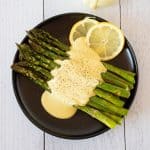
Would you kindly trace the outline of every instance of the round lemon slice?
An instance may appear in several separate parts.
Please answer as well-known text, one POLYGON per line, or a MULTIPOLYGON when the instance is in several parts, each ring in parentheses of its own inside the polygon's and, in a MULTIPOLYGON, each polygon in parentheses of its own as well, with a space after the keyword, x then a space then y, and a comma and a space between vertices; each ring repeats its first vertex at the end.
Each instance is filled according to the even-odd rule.
POLYGON ((125 39, 123 34, 121 30, 119 28, 112 24, 107 22, 102 22, 90 28, 88 32, 86 37, 87 41, 87 44, 97 52, 101 58, 102 61, 105 61, 110 60, 116 57, 122 50, 124 46, 125 39))
POLYGON ((72 28, 69 35, 69 40, 72 45, 76 39, 82 37, 86 37, 87 33, 88 32, 90 28, 99 23, 99 22, 95 20, 88 17, 75 23, 72 28))

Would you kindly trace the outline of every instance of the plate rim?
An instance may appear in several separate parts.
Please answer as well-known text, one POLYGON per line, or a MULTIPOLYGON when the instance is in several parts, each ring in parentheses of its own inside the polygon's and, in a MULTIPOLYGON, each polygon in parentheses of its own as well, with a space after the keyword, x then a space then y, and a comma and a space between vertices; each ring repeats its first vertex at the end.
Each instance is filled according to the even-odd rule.
MULTIPOLYGON (((19 92, 17 88, 16 79, 16 75, 17 73, 12 70, 12 83, 13 89, 17 102, 19 105, 25 116, 37 127, 41 130, 56 137, 58 137, 66 139, 75 139, 73 140, 80 139, 85 139, 93 137, 101 134, 109 130, 110 130, 107 126, 104 130, 99 130, 95 132, 89 134, 70 136, 72 135, 67 135, 58 133, 48 129, 47 128, 42 126, 37 120, 33 118, 24 106, 24 103, 23 105, 20 95, 19 97, 19 92)), ((135 97, 137 90, 138 86, 139 76, 138 65, 135 53, 130 43, 125 36, 125 39, 129 48, 129 49, 132 59, 134 66, 134 67, 136 74, 136 82, 133 95, 132 98, 132 100, 129 106, 127 107, 129 108, 131 107, 135 97)), ((53 16, 45 20, 40 22, 40 23, 33 27, 33 28, 37 28, 50 21, 58 18, 59 17, 65 16, 68 15, 87 15, 97 18, 101 19, 99 20, 108 21, 100 17, 93 14, 78 12, 70 12, 68 13, 64 13, 53 16)), ((17 57, 19 52, 17 50, 13 59, 13 63, 14 63, 17 57)), ((19 43, 23 43, 26 40, 27 36, 26 34, 25 36, 21 42, 19 43)))

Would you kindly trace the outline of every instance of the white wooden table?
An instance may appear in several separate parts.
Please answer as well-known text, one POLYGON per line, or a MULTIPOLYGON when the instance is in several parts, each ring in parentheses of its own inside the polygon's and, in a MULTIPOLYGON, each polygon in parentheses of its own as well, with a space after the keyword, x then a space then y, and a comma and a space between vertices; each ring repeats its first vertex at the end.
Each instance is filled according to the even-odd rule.
POLYGON ((118 0, 115 5, 108 7, 99 9, 95 11, 91 10, 82 4, 82 0, 0 0, 0 150, 150 150, 150 101, 149 97, 150 91, 150 28, 150 5, 149 0, 118 0), (10 68, 16 49, 15 42, 20 42, 25 35, 25 30, 30 29, 43 20, 50 17, 65 12, 88 12, 99 16, 111 21, 122 28, 130 42, 131 42, 136 54, 139 66, 139 85, 136 97, 130 111, 123 124, 116 128, 96 137, 84 140, 66 140, 54 137, 43 132, 33 125, 23 114, 17 103, 12 89, 11 78, 11 72, 10 68))

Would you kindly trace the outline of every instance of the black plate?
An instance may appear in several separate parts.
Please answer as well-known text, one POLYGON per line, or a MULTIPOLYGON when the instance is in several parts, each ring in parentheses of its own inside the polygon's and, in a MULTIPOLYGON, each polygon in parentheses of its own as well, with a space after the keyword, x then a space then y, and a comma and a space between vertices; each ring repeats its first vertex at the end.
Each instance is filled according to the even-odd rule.
MULTIPOLYGON (((51 116, 45 111, 41 105, 41 100, 40 100, 43 90, 36 85, 31 81, 24 77, 18 74, 13 71, 12 74, 13 86, 16 97, 19 104, 21 108, 25 114, 36 126, 50 134, 60 137, 72 139, 80 139, 92 137, 102 133, 108 130, 108 127, 94 119, 90 117, 86 114, 82 112, 78 111, 75 116, 67 120, 63 120, 57 119, 51 116)), ((64 14, 53 17, 41 23, 37 27, 43 29, 51 33, 51 34, 67 44, 69 44, 68 38, 70 30, 73 24, 79 20, 80 20, 87 16, 91 17, 95 17, 98 21, 105 21, 105 20, 93 15, 80 13, 67 13, 69 14, 64 14)), ((133 50, 131 46, 127 40, 126 41, 125 46, 123 51, 113 60, 109 62, 120 67, 134 72, 137 74, 136 78, 136 82, 134 90, 132 90, 130 98, 126 102, 125 108, 129 108, 130 107, 135 95, 137 87, 138 77, 137 79, 138 73, 138 68, 136 58, 133 50)), ((18 62, 18 50, 15 56, 14 62, 18 62)), ((27 41, 27 37, 24 37, 23 43, 27 41)))

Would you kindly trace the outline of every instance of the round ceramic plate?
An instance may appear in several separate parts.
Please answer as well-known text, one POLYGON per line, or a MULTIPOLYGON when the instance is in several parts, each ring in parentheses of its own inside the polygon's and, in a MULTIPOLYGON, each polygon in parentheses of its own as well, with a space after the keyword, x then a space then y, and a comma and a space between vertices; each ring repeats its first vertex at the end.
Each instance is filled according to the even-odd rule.
MULTIPOLYGON (((49 115, 43 108, 41 104, 41 97, 43 90, 31 81, 17 73, 12 72, 12 77, 14 92, 16 96, 18 102, 21 108, 27 117, 38 127, 48 133, 56 136, 65 138, 74 139, 80 139, 92 137, 102 133, 108 130, 108 127, 80 111, 77 112, 76 115, 69 119, 65 120, 57 119, 49 115)), ((100 22, 105 20, 99 17, 88 14, 78 13, 70 13, 66 14, 62 14, 51 18, 39 24, 34 28, 39 28, 43 29, 51 34, 63 42, 69 45, 70 44, 68 39, 70 30, 73 24, 78 21, 86 17, 93 17, 100 22)), ((122 68, 135 72, 137 74, 135 79, 136 81, 135 88, 132 90, 130 98, 126 102, 125 107, 128 108, 130 107, 135 95, 137 87, 138 79, 138 70, 136 58, 133 50, 130 44, 126 39, 124 50, 116 58, 109 62, 110 63, 122 68)), ((15 56, 14 62, 18 62, 18 50, 15 56)), ((24 37, 23 43, 27 41, 27 37, 24 37)))

